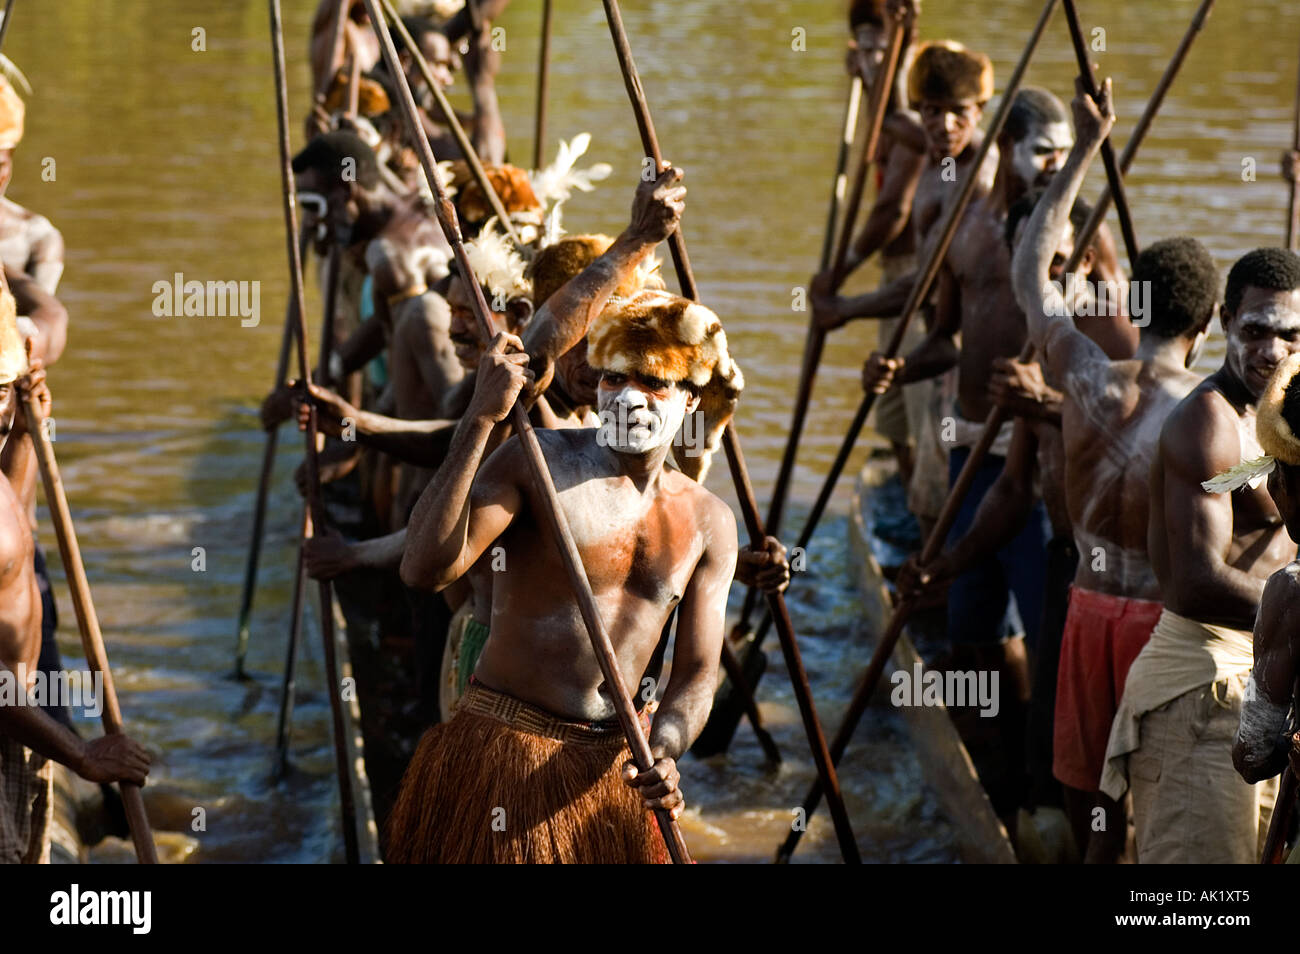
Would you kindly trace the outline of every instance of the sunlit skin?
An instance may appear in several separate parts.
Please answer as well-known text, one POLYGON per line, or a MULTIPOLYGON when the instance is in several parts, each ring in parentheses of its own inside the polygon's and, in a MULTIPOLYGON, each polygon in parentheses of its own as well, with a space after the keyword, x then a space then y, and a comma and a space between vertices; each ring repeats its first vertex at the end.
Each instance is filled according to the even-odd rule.
POLYGON ((1274 369, 1286 355, 1300 351, 1300 290, 1278 291, 1248 287, 1235 315, 1223 307, 1220 316, 1228 343, 1224 365, 1200 383, 1170 415, 1161 433, 1159 453, 1152 467, 1149 549, 1166 607, 1191 619, 1251 630, 1265 580, 1296 554, 1267 486, 1243 488, 1230 494, 1206 494, 1200 483, 1262 453, 1255 437, 1255 406, 1274 369))
MULTIPOLYGON (((1063 437, 1066 503, 1080 558, 1073 585, 1095 592, 1155 602, 1162 596, 1147 554, 1148 511, 1151 495, 1148 483, 1161 427, 1173 408, 1199 383, 1199 376, 1187 370, 1212 315, 1210 308, 1188 332, 1173 338, 1144 333, 1134 359, 1113 360, 1073 322, 1059 290, 1064 264, 1074 249, 1069 215, 1090 164, 1114 122, 1108 80, 1099 105, 1082 91, 1073 103, 1078 142, 1019 234, 1013 267, 1016 296, 1026 315, 1030 337, 1051 379, 1062 383, 1061 430, 1063 437)), ((1065 787, 1065 807, 1087 862, 1114 863, 1123 851, 1125 829, 1123 807, 1099 792, 1065 787), (1105 811, 1110 823, 1099 833, 1089 824, 1097 807, 1105 811)))
POLYGON ((45 293, 52 296, 56 291, 64 266, 64 244, 61 234, 46 218, 23 207, 4 196, 13 174, 13 149, 0 149, 0 258, 13 270, 23 272, 32 277, 45 293))
MULTIPOLYGON (((675 763, 703 726, 711 705, 723 632, 726 596, 736 562, 736 523, 727 505, 690 479, 664 467, 671 446, 668 440, 642 453, 623 453, 599 440, 598 428, 537 431, 565 515, 611 637, 625 684, 637 687, 648 672, 664 626, 674 609, 679 612, 673 667, 649 740, 657 762, 650 773, 624 775, 652 805, 680 812, 683 803, 675 763)), ((616 714, 551 535, 539 515, 542 507, 518 438, 506 442, 480 465, 490 435, 530 379, 522 341, 499 335, 480 363, 474 398, 457 432, 448 460, 423 495, 412 517, 401 576, 410 585, 443 588, 462 575, 494 543, 504 547, 508 569, 493 580, 491 634, 474 673, 484 684, 572 720, 608 720, 616 714)), ((618 387, 635 386, 648 401, 670 401, 670 390, 629 375, 618 387)))
MULTIPOLYGON (((0 385, 0 667, 6 679, 14 678, 20 664, 26 666, 29 680, 35 677, 41 642, 42 605, 34 568, 34 539, 28 514, 35 500, 36 455, 19 400, 19 387, 32 395, 47 417, 52 403, 40 361, 32 361, 25 379, 0 385)), ((109 783, 123 779, 143 785, 151 759, 145 749, 130 737, 116 733, 86 743, 35 705, 0 705, 0 733, 70 768, 89 781, 109 783)))

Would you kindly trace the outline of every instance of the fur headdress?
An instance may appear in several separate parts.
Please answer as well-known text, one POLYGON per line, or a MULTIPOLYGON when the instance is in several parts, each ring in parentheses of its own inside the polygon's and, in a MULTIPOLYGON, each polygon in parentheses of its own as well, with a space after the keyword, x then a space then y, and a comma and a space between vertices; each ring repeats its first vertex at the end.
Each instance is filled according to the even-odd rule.
POLYGON ((991 99, 994 91, 993 67, 989 58, 954 41, 943 40, 923 44, 917 52, 908 78, 908 95, 913 104, 925 99, 954 100, 973 100, 981 105, 991 99))
POLYGON ((8 384, 25 374, 28 366, 25 340, 17 328, 16 304, 13 295, 6 289, 0 289, 0 384, 8 384))
MULTIPOLYGON (((584 234, 559 238, 539 251, 531 264, 529 274, 532 280, 534 305, 538 308, 567 282, 575 277, 610 248, 614 240, 604 234, 584 234)), ((664 287, 658 272, 660 262, 651 255, 639 265, 636 273, 614 290, 611 302, 629 298, 644 288, 660 289, 664 287)))
MULTIPOLYGON (((524 222, 540 226, 542 221, 542 205, 533 190, 525 170, 509 165, 485 167, 485 171, 489 182, 500 199, 502 206, 513 222, 524 222)), ((453 182, 459 187, 458 212, 467 223, 481 222, 493 215, 492 207, 479 186, 470 174, 468 164, 463 159, 452 162, 453 182)))
POLYGON ((21 140, 24 132, 25 107, 15 88, 0 74, 0 149, 14 149, 21 140))
POLYGON ((1204 490, 1213 493, 1229 492, 1244 486, 1257 487, 1276 466, 1278 461, 1289 466, 1300 466, 1300 441, 1283 414, 1288 389, 1300 374, 1300 354, 1291 354, 1275 370, 1263 395, 1258 402, 1256 417, 1256 435, 1264 455, 1237 465, 1222 474, 1202 483, 1204 490))
MULTIPOLYGON (((361 76, 358 85, 358 115, 362 117, 374 117, 388 112, 392 106, 389 94, 379 82, 367 76, 361 76)), ((327 93, 325 107, 330 113, 346 110, 348 103, 350 78, 346 69, 341 69, 335 76, 327 93)))
POLYGON ((588 334, 588 362, 593 368, 623 373, 636 372, 676 383, 687 382, 699 390, 701 398, 694 422, 688 420, 683 427, 702 425, 703 444, 692 447, 693 441, 675 442, 674 455, 684 474, 698 481, 703 481, 727 423, 731 420, 744 384, 743 375, 729 354, 726 336, 718 316, 707 307, 662 290, 644 290, 615 308, 607 308, 596 320, 588 334))

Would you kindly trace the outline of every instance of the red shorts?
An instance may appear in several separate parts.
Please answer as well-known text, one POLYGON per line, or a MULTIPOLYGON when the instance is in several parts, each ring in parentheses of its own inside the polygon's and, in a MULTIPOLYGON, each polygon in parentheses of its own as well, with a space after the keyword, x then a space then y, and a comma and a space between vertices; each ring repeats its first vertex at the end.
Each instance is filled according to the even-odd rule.
POLYGON ((1162 612, 1162 603, 1098 593, 1072 585, 1060 656, 1055 708, 1053 774, 1064 785, 1094 793, 1099 787, 1110 732, 1130 667, 1147 642, 1162 612))

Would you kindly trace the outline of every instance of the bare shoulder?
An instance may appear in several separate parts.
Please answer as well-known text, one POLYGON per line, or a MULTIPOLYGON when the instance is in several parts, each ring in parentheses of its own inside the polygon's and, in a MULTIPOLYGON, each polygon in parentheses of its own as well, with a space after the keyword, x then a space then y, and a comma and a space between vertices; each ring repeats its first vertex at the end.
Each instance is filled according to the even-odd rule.
POLYGON ((1212 379, 1206 378, 1194 387, 1171 411, 1161 431, 1160 454, 1168 467, 1198 481, 1207 479, 1241 462, 1240 415, 1214 385, 1212 379))
POLYGON ((728 504, 704 486, 675 470, 664 470, 665 489, 674 494, 681 494, 689 504, 693 518, 698 522, 699 528, 705 534, 707 546, 711 549, 718 547, 735 550, 737 543, 736 517, 728 504))

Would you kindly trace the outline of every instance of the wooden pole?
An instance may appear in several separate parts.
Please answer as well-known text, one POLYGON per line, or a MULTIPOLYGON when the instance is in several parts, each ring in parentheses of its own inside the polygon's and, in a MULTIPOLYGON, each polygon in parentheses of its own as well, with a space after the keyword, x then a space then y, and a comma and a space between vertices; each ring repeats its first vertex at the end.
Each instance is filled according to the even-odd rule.
MULTIPOLYGON (((1117 164, 1109 134, 1101 146, 1101 154, 1110 192, 1113 199, 1128 257, 1130 270, 1135 267, 1139 250, 1124 189, 1122 176, 1117 164)), ((1099 98, 1100 92, 1096 83, 1073 0, 1062 0, 1082 81, 1087 93, 1096 102, 1099 98)))
POLYGON ((1274 810, 1272 814, 1260 863, 1265 864, 1279 864, 1284 862, 1283 854, 1290 820, 1295 811, 1297 796, 1297 780, 1289 764, 1283 773, 1274 810))
MULTIPOLYGON (((901 21, 893 25, 890 43, 874 85, 867 110, 868 122, 853 188, 832 260, 831 256, 832 240, 844 178, 844 165, 853 136, 856 114, 846 112, 845 135, 841 142, 839 162, 818 272, 832 267, 837 289, 844 278, 844 268, 868 175, 878 147, 880 133, 894 84, 906 29, 901 21)), ((785 504, 810 401, 814 381, 824 347, 826 332, 810 317, 790 430, 775 481, 766 523, 768 532, 779 536, 785 504)), ((740 621, 741 630, 748 630, 751 613, 756 603, 756 592, 752 587, 747 593, 740 621)), ((851 85, 849 109, 853 111, 855 94, 861 92, 862 80, 855 76, 851 85)))
MULTIPOLYGON (((568 526, 539 443, 522 401, 514 404, 513 419, 538 493, 546 503, 541 515, 556 542, 603 677, 611 694, 634 761, 640 771, 649 771, 654 762, 649 743, 629 693, 574 540, 568 526)), ((400 108, 435 196, 434 211, 452 248, 462 275, 474 275, 465 250, 455 210, 435 174, 436 160, 420 121, 417 106, 398 63, 397 52, 387 31, 382 29, 377 0, 364 0, 376 28, 384 57, 396 79, 400 108)), ((680 829, 668 810, 655 809, 655 816, 673 862, 690 864, 690 856, 680 829)), ((478 282, 467 281, 472 293, 472 306, 485 341, 494 337, 494 322, 478 282)))
MULTIPOLYGON (((237 640, 234 677, 240 680, 247 679, 245 665, 251 630, 251 615, 261 550, 264 534, 266 511, 278 443, 278 427, 267 432, 255 503, 251 536, 243 583, 237 629, 237 640)), ((293 302, 287 305, 274 387, 278 387, 284 383, 287 373, 294 332, 293 302)), ((310 240, 305 231, 299 238, 300 257, 304 257, 310 240)))
MULTIPOLYGON (((972 198, 982 164, 1001 131, 1029 63, 1058 0, 1047 0, 1018 63, 1002 95, 998 110, 983 139, 956 200, 949 209, 938 234, 938 240, 931 248, 930 256, 911 291, 894 332, 885 351, 887 357, 894 358, 900 349, 909 324, 930 292, 963 214, 972 198)), ((875 393, 868 393, 862 401, 799 538, 798 546, 806 547, 827 504, 876 398, 875 393)))
MULTIPOLYGON (((1168 91, 1181 68, 1196 37, 1203 27, 1214 4, 1214 0, 1203 0, 1199 6, 1136 125, 1119 159, 1119 170, 1121 175, 1126 174, 1136 154, 1137 149, 1146 135, 1168 91)), ((1080 234, 1092 237, 1104 219, 1111 205, 1112 193, 1109 184, 1103 191, 1095 205, 1091 216, 1080 234)), ((1076 237, 1076 245, 1080 244, 1076 237)))
POLYGON ((547 113, 549 93, 550 56, 552 33, 552 0, 543 0, 543 8, 538 69, 534 133, 533 170, 539 170, 543 167, 546 135, 547 113))
MULTIPOLYGON (((856 688, 848 709, 832 743, 832 756, 838 762, 866 708, 889 658, 913 610, 912 602, 904 598, 897 606, 856 688)), ((927 566, 940 552, 963 501, 1002 424, 1010 416, 1003 408, 996 406, 990 410, 981 435, 953 485, 919 559, 921 566, 927 566)), ((1204 0, 1150 99, 1129 140, 1119 165, 1124 172, 1129 167, 1188 52, 1191 41, 1202 27, 1213 0, 1204 0)), ((1074 272, 1091 243, 1104 215, 1104 205, 1100 201, 1096 207, 1102 214, 1095 213, 1076 237, 1072 254, 1065 267, 1066 272, 1074 272)), ((788 861, 799 839, 799 833, 792 831, 778 850, 777 861, 788 861)), ((811 816, 821 798, 814 783, 803 803, 805 817, 811 816)), ((1023 362, 1032 358, 1033 346, 1027 341, 1018 359, 1023 362)))
POLYGON ((304 503, 300 523, 299 545, 296 562, 294 586, 291 598, 290 629, 282 678, 279 709, 277 719, 277 739, 273 775, 278 778, 285 775, 289 767, 288 754, 294 704, 296 693, 296 670, 297 652, 300 640, 303 615, 302 609, 307 579, 305 564, 305 543, 312 535, 310 508, 304 503))
MULTIPOLYGON (((1260 864, 1280 864, 1285 862, 1284 853, 1291 820, 1297 809, 1297 799, 1300 794, 1300 788, 1290 757, 1283 772, 1260 860, 1260 864)), ((1297 678, 1292 697, 1293 712, 1300 704, 1300 677, 1297 678)), ((1300 748, 1300 741, 1293 735, 1290 740, 1293 756, 1300 748)))
MULTIPOLYGON (((65 491, 42 410, 31 394, 23 391, 21 395, 28 431, 35 447, 46 500, 55 529, 64 570, 71 594, 84 654, 91 669, 102 675, 102 721, 106 734, 123 734, 123 721, 103 638, 85 571, 65 491)), ((156 850, 139 786, 121 781, 120 789, 138 861, 144 864, 157 864, 156 850)))
MULTIPOLYGON (((930 292, 964 211, 972 199, 980 168, 1003 127, 1030 60, 1039 43, 1058 0, 1047 0, 1003 94, 996 113, 983 139, 955 202, 949 208, 939 228, 937 242, 930 247, 930 254, 910 293, 885 353, 888 358, 896 357, 909 324, 930 292)), ((798 539, 797 548, 806 548, 833 494, 835 486, 851 454, 877 396, 868 392, 861 401, 798 539)), ((770 615, 760 622, 754 642, 754 651, 760 650, 771 624, 770 615)))
POLYGON ((313 93, 314 104, 324 107, 333 80, 344 58, 346 45, 346 30, 347 12, 352 0, 338 0, 331 24, 331 38, 330 57, 325 69, 317 80, 317 86, 313 93))
MULTIPOLYGON (((1286 247, 1295 252, 1300 242, 1300 186, 1293 180, 1289 185, 1289 195, 1286 237, 1286 247)), ((1300 75, 1298 75, 1294 110, 1292 146, 1293 151, 1300 151, 1300 75)), ((4 26, 8 26, 8 15, 6 14, 4 26)), ((3 33, 0 33, 0 43, 3 43, 3 33)))
MULTIPOLYGON (((435 79, 420 49, 388 0, 380 0, 385 14, 400 37, 407 51, 413 58, 424 80, 431 90, 439 108, 445 116, 450 129, 469 166, 472 175, 497 218, 500 226, 517 247, 522 247, 522 243, 507 212, 490 182, 482 163, 442 88, 435 79)), ((398 64, 390 64, 390 69, 399 74, 401 83, 405 86, 405 76, 398 64)), ((370 13, 377 32, 384 26, 384 18, 375 19, 376 13, 370 13)), ((426 177, 433 177, 435 173, 426 170, 426 177)), ((435 188, 430 178, 430 189, 435 188)), ((423 135, 423 124, 419 128, 423 135)), ((372 5, 367 3, 368 11, 372 5)))
MULTIPOLYGON (((282 775, 288 767, 288 749, 296 682, 297 649, 302 623, 302 601, 306 583, 305 545, 314 532, 311 516, 311 508, 307 505, 303 510, 291 606, 290 630, 281 685, 281 692, 277 726, 276 775, 282 775)), ((342 249, 337 236, 330 247, 326 273, 326 288, 318 369, 323 387, 335 386, 329 375, 329 355, 332 350, 340 284, 342 249)))
POLYGON ((347 100, 345 117, 354 122, 359 114, 359 102, 361 71, 359 58, 354 50, 349 59, 349 78, 347 90, 347 100))
MULTIPOLYGON (((842 856, 846 863, 860 863, 859 851, 839 789, 838 779, 828 751, 783 595, 779 592, 766 594, 772 617, 777 618, 779 635, 801 715, 820 779, 826 790, 842 856)), ((663 167, 663 160, 653 123, 616 0, 603 0, 609 27, 646 154, 654 159, 656 171, 663 167)), ((752 546, 763 547, 766 535, 763 528, 734 425, 729 423, 723 434, 723 444, 752 546)), ((668 238, 683 296, 699 301, 699 296, 680 227, 668 238)))
POLYGON ((728 642, 724 638, 721 654, 721 662, 727 677, 742 697, 741 703, 767 759, 774 764, 782 761, 779 749, 770 733, 763 725, 752 690, 746 677, 741 663, 728 642))
POLYGON ((10 26, 12 11, 16 0, 7 0, 3 16, 3 20, 0 24, 0 50, 2 48, 10 26))
MULTIPOLYGON (((275 78, 283 211, 293 296, 298 364, 305 393, 311 371, 308 360, 302 261, 295 237, 298 233, 295 183, 291 167, 287 87, 285 73, 282 24, 279 0, 268 0, 275 78)), ((332 587, 328 581, 319 581, 320 625, 323 638, 327 688, 331 706, 336 768, 340 793, 341 820, 347 861, 351 864, 359 863, 359 847, 350 760, 348 756, 345 724, 335 655, 336 645, 333 610, 332 587)), ((324 525, 324 514, 320 494, 317 435, 317 416, 314 403, 308 401, 309 413, 305 437, 306 461, 308 476, 308 506, 315 524, 324 525)))

